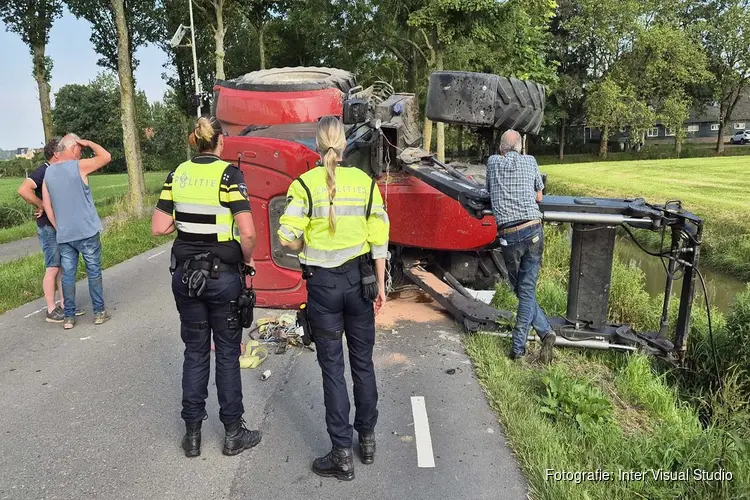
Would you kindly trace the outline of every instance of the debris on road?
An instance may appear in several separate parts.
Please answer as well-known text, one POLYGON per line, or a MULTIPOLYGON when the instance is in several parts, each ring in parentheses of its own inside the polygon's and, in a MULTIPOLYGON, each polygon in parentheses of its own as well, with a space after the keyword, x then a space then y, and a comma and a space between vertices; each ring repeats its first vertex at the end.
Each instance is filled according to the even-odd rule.
POLYGON ((268 349, 260 344, 260 342, 251 339, 247 344, 246 352, 239 357, 240 368, 245 368, 252 369, 256 368, 265 361, 268 355, 268 349))
POLYGON ((296 315, 288 313, 276 317, 260 318, 256 321, 256 326, 250 333, 257 331, 259 340, 266 344, 276 344, 275 354, 284 354, 289 346, 303 346, 302 339, 302 328, 298 325, 296 315))
POLYGON ((268 379, 271 375, 271 370, 267 370, 263 372, 261 376, 261 380, 264 381, 268 379))

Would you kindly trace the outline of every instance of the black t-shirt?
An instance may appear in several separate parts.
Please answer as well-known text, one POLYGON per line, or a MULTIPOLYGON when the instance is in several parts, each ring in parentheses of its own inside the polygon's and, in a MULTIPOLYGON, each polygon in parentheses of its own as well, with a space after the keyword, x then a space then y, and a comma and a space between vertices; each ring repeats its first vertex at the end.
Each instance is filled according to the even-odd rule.
MULTIPOLYGON (((243 261, 241 246, 236 240, 225 242, 205 242, 185 241, 178 238, 174 242, 172 250, 178 260, 186 260, 200 253, 211 252, 227 264, 237 264, 243 261)), ((232 194, 231 201, 227 202, 220 200, 221 205, 230 209, 232 215, 251 211, 247 188, 243 174, 236 166, 230 165, 225 171, 221 181, 221 188, 231 193, 237 193, 241 196, 232 194)), ((174 204, 171 193, 174 171, 167 176, 156 209, 173 216, 174 204)), ((196 157, 192 161, 199 164, 209 164, 220 160, 216 155, 201 155, 196 157)))
MULTIPOLYGON (((34 182, 36 186, 34 190, 36 196, 40 199, 42 199, 42 186, 49 163, 46 162, 41 165, 30 174, 28 178, 34 182)), ((43 215, 36 220, 38 227, 50 226, 51 224, 45 212, 43 215)))

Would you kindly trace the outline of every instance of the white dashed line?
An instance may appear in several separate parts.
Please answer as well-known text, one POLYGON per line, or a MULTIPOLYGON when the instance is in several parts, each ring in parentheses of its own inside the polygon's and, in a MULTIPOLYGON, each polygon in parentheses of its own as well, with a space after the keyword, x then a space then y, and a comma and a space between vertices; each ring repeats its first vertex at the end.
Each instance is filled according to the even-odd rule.
POLYGON ((166 252, 166 250, 162 250, 162 251, 148 257, 147 256, 147 260, 151 260, 166 252))
POLYGON ((411 400, 414 423, 416 448, 417 448, 418 467, 422 468, 435 467, 432 443, 424 396, 412 396, 411 400))

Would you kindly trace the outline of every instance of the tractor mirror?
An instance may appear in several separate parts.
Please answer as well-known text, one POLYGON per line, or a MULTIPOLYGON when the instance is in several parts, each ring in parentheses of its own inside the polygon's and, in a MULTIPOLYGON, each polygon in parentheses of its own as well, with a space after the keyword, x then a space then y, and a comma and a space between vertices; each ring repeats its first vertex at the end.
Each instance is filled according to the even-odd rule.
POLYGON ((343 120, 344 124, 351 125, 362 123, 367 121, 368 105, 367 101, 360 99, 346 99, 343 104, 343 120))

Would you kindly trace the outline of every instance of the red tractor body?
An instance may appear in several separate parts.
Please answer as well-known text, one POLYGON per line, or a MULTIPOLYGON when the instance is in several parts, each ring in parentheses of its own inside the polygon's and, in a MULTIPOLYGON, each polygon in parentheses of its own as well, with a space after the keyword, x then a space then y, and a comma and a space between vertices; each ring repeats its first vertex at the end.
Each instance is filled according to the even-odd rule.
MULTIPOLYGON (((248 187, 257 235, 257 243, 254 255, 258 272, 253 284, 257 294, 257 304, 264 307, 296 308, 307 298, 298 264, 277 242, 278 221, 286 205, 286 193, 293 179, 312 167, 319 158, 316 152, 297 142, 277 138, 232 136, 226 138, 223 159, 240 165, 248 187)), ((390 236, 391 245, 429 250, 470 252, 484 248, 495 240, 496 226, 491 216, 480 221, 470 216, 458 202, 412 176, 404 174, 396 174, 380 178, 378 183, 383 199, 388 198, 387 209, 391 223, 390 236)))
POLYGON ((317 83, 309 83, 309 68, 291 68, 251 73, 231 82, 218 82, 214 89, 214 112, 227 134, 222 158, 240 166, 248 186, 258 239, 254 256, 258 273, 253 282, 259 307, 296 308, 307 298, 297 257, 281 246, 276 235, 285 206, 288 187, 294 179, 315 165, 319 158, 315 150, 315 131, 317 118, 329 114, 341 116, 347 121, 344 100, 363 96, 368 102, 368 115, 383 116, 381 135, 358 135, 356 125, 348 128, 352 132, 344 163, 362 168, 376 178, 390 218, 390 241, 392 253, 411 252, 434 260, 451 269, 462 284, 473 285, 479 272, 486 287, 498 279, 497 257, 492 260, 485 249, 496 239, 496 225, 491 215, 480 220, 471 216, 457 201, 405 171, 398 157, 400 151, 421 145, 421 134, 417 126, 416 102, 413 95, 388 92, 379 98, 371 88, 356 94, 352 75, 339 70, 315 69, 317 79, 319 71, 329 71, 329 75, 317 83))
POLYGON ((332 88, 309 91, 281 92, 251 91, 233 88, 221 88, 216 97, 216 109, 221 111, 220 119, 225 132, 232 136, 238 135, 249 125, 257 126, 296 123, 314 122, 318 117, 331 114, 340 115, 342 111, 343 99, 343 93, 337 89, 332 88))

